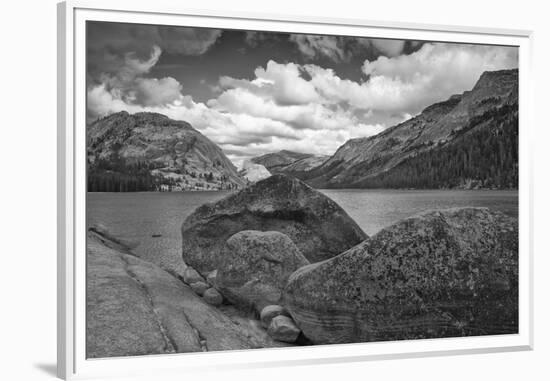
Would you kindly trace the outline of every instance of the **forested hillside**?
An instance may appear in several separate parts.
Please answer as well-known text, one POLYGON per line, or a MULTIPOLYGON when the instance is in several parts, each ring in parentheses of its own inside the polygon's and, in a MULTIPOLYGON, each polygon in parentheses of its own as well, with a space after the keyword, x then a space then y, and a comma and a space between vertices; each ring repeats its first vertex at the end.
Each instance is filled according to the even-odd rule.
POLYGON ((484 72, 472 90, 459 95, 454 95, 447 100, 428 107, 420 114, 375 136, 350 140, 340 147, 334 155, 317 167, 305 172, 294 174, 316 188, 417 188, 514 189, 518 187, 518 70, 503 70, 494 72, 484 72))

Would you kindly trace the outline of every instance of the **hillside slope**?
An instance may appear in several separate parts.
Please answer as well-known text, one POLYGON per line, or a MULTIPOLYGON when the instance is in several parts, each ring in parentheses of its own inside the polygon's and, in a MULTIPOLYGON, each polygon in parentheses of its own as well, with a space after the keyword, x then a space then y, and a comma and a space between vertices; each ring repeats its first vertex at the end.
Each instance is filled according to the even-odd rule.
POLYGON ((517 188, 518 172, 518 70, 504 70, 483 73, 472 90, 459 95, 453 95, 447 100, 428 107, 417 116, 371 137, 350 140, 340 147, 335 154, 318 167, 298 176, 316 188, 517 188))
POLYGON ((140 191, 155 190, 159 191, 236 189, 244 186, 245 182, 238 173, 236 168, 219 147, 186 122, 173 120, 161 114, 149 113, 137 113, 132 115, 125 112, 119 112, 96 121, 87 127, 88 169, 88 191, 140 191))

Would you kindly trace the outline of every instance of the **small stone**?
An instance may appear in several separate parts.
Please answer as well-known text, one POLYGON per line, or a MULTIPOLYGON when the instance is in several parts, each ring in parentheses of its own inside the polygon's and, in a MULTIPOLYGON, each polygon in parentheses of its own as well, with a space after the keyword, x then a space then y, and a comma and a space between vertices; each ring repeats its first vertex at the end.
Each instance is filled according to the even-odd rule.
POLYGON ((223 300, 222 296, 217 290, 213 288, 209 288, 204 292, 203 297, 206 302, 214 306, 218 306, 222 304, 223 300))
POLYGON ((218 270, 212 270, 207 276, 207 283, 214 287, 216 286, 216 279, 218 275, 218 270))
POLYGON ((268 329, 268 334, 275 340, 284 342, 293 343, 296 341, 300 333, 300 329, 299 329, 291 318, 287 316, 279 315, 272 319, 268 329))
POLYGON ((264 307, 261 312, 260 317, 262 327, 266 328, 267 329, 270 325, 272 319, 279 315, 290 316, 286 310, 282 306, 278 305, 269 305, 265 307, 264 307))
POLYGON ((210 286, 204 282, 199 281, 199 282, 192 283, 190 286, 193 291, 200 296, 203 296, 204 293, 210 286))
POLYGON ((183 276, 184 282, 190 285, 197 282, 205 282, 204 278, 193 268, 189 266, 184 270, 183 276))

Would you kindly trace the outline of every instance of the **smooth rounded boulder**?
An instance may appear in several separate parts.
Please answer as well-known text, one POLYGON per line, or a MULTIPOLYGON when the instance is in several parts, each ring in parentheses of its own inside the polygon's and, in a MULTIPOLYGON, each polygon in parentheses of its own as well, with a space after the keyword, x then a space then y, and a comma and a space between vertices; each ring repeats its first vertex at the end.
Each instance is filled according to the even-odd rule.
POLYGON ((274 339, 282 342, 293 343, 297 340, 300 333, 300 330, 289 316, 280 315, 273 318, 268 328, 268 334, 274 339))
POLYGON ((484 208, 458 208, 429 212, 406 219, 384 229, 371 238, 330 260, 303 267, 292 274, 285 289, 284 304, 306 337, 316 344, 412 339, 518 333, 518 220, 484 208))
POLYGON ((261 310, 260 317, 261 326, 267 329, 271 323, 272 319, 279 315, 290 316, 288 312, 285 308, 279 305, 268 305, 261 310))
POLYGON ((198 282, 205 283, 205 281, 203 277, 193 268, 188 266, 184 271, 183 276, 183 278, 184 282, 190 285, 198 282))
POLYGON ((214 306, 218 306, 222 304, 223 302, 223 297, 217 290, 213 288, 210 288, 205 291, 203 295, 203 299, 209 304, 214 306))
POLYGON ((222 261, 221 249, 229 237, 240 231, 253 229, 263 231, 278 231, 287 235, 298 247, 304 256, 311 262, 323 260, 337 255, 364 240, 367 236, 342 208, 329 198, 297 179, 284 175, 274 175, 213 203, 207 203, 197 208, 182 224, 182 253, 184 261, 203 274, 219 268, 222 261))
POLYGON ((222 249, 222 263, 218 270, 216 281, 216 287, 224 297, 234 304, 255 309, 259 313, 265 306, 277 304, 281 301, 283 289, 290 275, 299 268, 309 263, 289 237, 282 233, 274 231, 265 232, 249 230, 236 233, 229 238, 222 249))

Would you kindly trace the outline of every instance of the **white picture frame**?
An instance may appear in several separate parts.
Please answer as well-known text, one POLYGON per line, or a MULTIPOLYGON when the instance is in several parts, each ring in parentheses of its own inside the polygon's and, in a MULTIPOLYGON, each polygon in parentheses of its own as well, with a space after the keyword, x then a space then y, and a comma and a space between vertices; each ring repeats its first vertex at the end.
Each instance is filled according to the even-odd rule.
POLYGON ((532 33, 528 31, 370 21, 353 19, 306 18, 299 16, 238 13, 189 10, 173 2, 135 0, 131 2, 111 2, 100 0, 75 0, 58 4, 58 298, 58 377, 72 379, 139 374, 154 374, 200 368, 254 367, 356 361, 527 350, 533 349, 533 253, 532 246, 533 218, 532 207, 533 193, 531 148, 533 137, 532 33), (86 194, 85 139, 86 86, 85 81, 85 20, 92 20, 256 30, 295 32, 473 43, 514 45, 519 47, 519 129, 520 133, 519 154, 519 334, 510 335, 314 346, 292 348, 237 351, 144 356, 102 359, 85 359, 85 198, 86 194))

